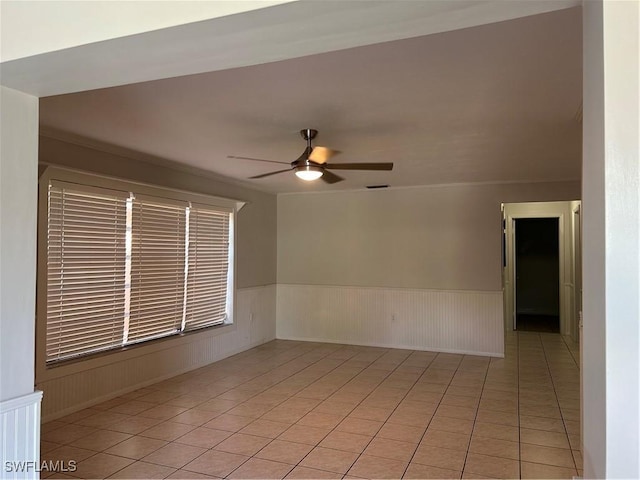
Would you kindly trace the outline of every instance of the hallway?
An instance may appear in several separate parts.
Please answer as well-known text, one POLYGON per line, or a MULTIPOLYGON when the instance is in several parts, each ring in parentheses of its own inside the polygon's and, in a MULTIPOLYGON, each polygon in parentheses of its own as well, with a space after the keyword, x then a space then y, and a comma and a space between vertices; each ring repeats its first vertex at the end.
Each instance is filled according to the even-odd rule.
POLYGON ((136 391, 42 425, 42 460, 77 460, 78 471, 53 474, 50 478, 477 478, 568 478, 582 474, 579 424, 579 375, 576 349, 557 334, 520 332, 507 335, 506 359, 403 350, 277 340, 200 369, 136 391))

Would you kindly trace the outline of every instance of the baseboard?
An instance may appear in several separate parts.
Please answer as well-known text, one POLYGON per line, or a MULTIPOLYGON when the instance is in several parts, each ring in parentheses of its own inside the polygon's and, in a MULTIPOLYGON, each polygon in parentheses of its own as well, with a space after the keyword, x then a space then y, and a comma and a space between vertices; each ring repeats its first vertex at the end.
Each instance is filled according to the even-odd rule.
POLYGON ((351 342, 347 343, 328 339, 316 338, 292 337, 277 336, 277 340, 283 340, 298 341, 320 343, 341 344, 368 347, 384 348, 399 349, 417 351, 423 351, 456 354, 480 356, 499 358, 503 358, 505 357, 504 353, 492 352, 472 351, 452 349, 433 347, 428 346, 424 347, 419 347, 396 344, 372 343, 374 342, 365 343, 361 342, 357 343, 351 342))

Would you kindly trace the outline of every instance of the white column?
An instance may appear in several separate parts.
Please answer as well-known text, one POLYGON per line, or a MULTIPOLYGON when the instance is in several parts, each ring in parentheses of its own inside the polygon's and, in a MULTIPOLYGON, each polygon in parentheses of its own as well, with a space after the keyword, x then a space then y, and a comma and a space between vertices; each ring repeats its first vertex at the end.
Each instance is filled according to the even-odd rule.
POLYGON ((36 263, 37 173, 38 125, 38 98, 4 87, 0 87, 0 275, 0 420, 2 424, 0 478, 36 478, 37 474, 34 469, 23 474, 5 471, 7 461, 37 461, 39 456, 39 410, 40 394, 34 394, 35 301, 36 263))
POLYGON ((639 30, 640 4, 636 1, 589 1, 584 2, 584 50, 583 233, 583 306, 584 318, 583 371, 584 477, 589 478, 640 478, 639 448, 640 424, 640 338, 639 319, 640 277, 640 193, 639 122, 640 113, 639 92, 639 30))

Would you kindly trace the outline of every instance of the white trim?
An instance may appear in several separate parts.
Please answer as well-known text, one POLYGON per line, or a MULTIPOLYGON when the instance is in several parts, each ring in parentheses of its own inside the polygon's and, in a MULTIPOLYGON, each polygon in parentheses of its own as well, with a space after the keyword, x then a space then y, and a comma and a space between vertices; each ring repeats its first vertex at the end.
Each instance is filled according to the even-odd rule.
POLYGON ((277 336, 276 339, 281 340, 300 341, 320 343, 326 343, 342 345, 347 345, 373 347, 381 348, 398 349, 417 351, 433 352, 466 355, 484 356, 498 358, 504 358, 506 355, 497 353, 467 350, 451 349, 433 347, 423 348, 399 344, 393 344, 370 342, 354 342, 350 341, 345 343, 340 341, 322 338, 289 336, 277 336))
POLYGON ((29 406, 41 402, 43 396, 43 392, 39 390, 35 390, 35 391, 29 394, 18 397, 13 398, 6 400, 0 401, 0 414, 4 414, 10 411, 29 406))
POLYGON ((559 275, 558 279, 559 295, 559 303, 560 333, 564 335, 569 333, 571 309, 571 296, 567 294, 567 281, 571 279, 570 265, 566 263, 572 259, 573 244, 568 238, 572 233, 571 226, 568 222, 572 220, 568 215, 571 211, 573 201, 568 201, 506 203, 502 204, 503 211, 502 215, 505 222, 505 242, 507 265, 503 268, 504 312, 505 331, 513 331, 515 324, 515 250, 514 223, 516 219, 525 218, 558 218, 559 228, 559 275))
MULTIPOLYGON (((110 155, 147 164, 150 168, 159 167, 170 169, 180 173, 204 177, 231 186, 255 190, 273 195, 274 193, 263 188, 258 188, 254 183, 218 174, 209 170, 147 154, 110 144, 100 142, 67 132, 55 130, 50 127, 40 126, 38 136, 55 141, 70 144, 74 146, 98 151, 110 155)), ((84 170, 70 167, 62 167, 60 164, 48 161, 39 160, 39 164, 47 166, 85 172, 84 170)))
POLYGON ((125 191, 135 190, 136 194, 172 199, 179 201, 190 201, 209 206, 214 206, 228 208, 237 211, 241 210, 248 202, 242 200, 210 195, 157 185, 121 178, 104 175, 72 168, 50 165, 42 175, 40 179, 41 184, 52 180, 87 186, 125 191))
POLYGON ((558 273, 559 317, 559 330, 563 335, 565 332, 567 319, 563 308, 566 301, 563 285, 565 276, 565 250, 564 213, 556 213, 529 212, 527 213, 508 215, 507 220, 507 228, 512 234, 507 235, 509 252, 508 259, 511 266, 508 270, 510 290, 507 295, 512 294, 512 311, 508 312, 512 320, 512 330, 517 330, 517 325, 516 320, 517 316, 516 279, 516 258, 515 237, 516 233, 515 222, 517 219, 538 218, 558 218, 558 237, 559 269, 558 273))
POLYGON ((327 284, 301 283, 285 283, 279 282, 278 286, 298 286, 324 288, 356 289, 393 291, 404 292, 409 292, 413 293, 429 291, 430 292, 460 294, 458 293, 473 294, 501 294, 502 290, 481 290, 451 289, 439 289, 427 288, 409 287, 409 288, 393 286, 386 286, 382 285, 378 286, 365 286, 355 285, 327 284))
POLYGON ((571 323, 570 334, 574 341, 579 341, 580 337, 580 314, 582 310, 582 238, 582 215, 581 202, 577 201, 573 206, 571 214, 572 242, 572 267, 571 275, 573 290, 572 321, 571 323), (580 285, 578 285, 577 278, 578 267, 580 270, 580 285), (576 218, 579 218, 579 229, 576 228, 576 218), (580 255, 577 255, 576 246, 578 243, 580 255))
POLYGON ((254 291, 258 291, 266 287, 276 286, 278 284, 274 283, 268 283, 270 284, 265 284, 250 286, 246 287, 238 288, 238 291, 247 292, 254 291))

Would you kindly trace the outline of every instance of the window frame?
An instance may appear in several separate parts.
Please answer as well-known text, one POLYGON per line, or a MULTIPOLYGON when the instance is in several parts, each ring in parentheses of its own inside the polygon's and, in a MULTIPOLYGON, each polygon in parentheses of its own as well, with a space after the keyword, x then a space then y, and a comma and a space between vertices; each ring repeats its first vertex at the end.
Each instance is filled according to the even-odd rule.
POLYGON ((247 203, 240 200, 215 196, 95 174, 73 169, 48 166, 39 179, 38 218, 36 320, 36 383, 42 382, 146 355, 156 351, 175 347, 219 335, 229 333, 237 329, 237 322, 235 317, 237 296, 236 274, 237 270, 237 213, 247 203), (51 181, 63 182, 84 187, 130 192, 140 195, 163 198, 170 202, 190 202, 207 207, 220 208, 231 212, 233 220, 230 232, 230 284, 229 319, 223 324, 180 333, 70 359, 47 365, 46 360, 47 285, 47 270, 48 186, 51 181))

